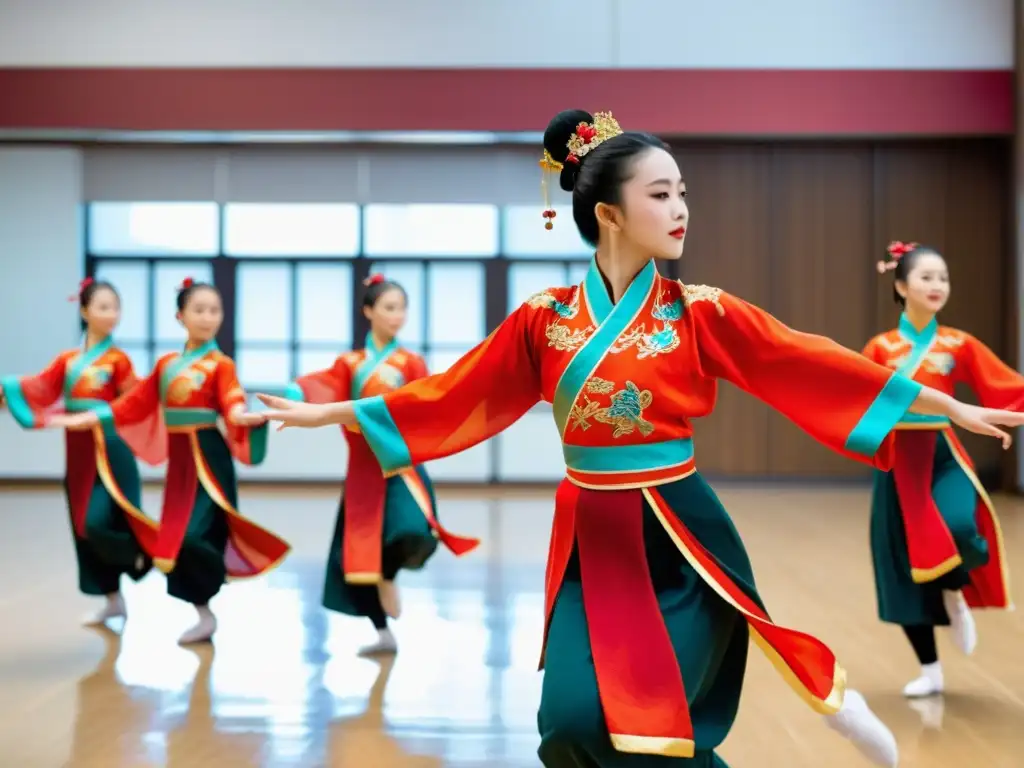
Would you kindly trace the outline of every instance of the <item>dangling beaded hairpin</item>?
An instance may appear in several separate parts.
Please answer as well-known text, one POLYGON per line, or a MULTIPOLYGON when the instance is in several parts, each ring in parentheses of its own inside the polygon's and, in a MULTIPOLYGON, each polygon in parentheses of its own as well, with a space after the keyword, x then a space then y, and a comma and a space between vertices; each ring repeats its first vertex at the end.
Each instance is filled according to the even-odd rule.
MULTIPOLYGON (((605 141, 624 132, 610 112, 599 112, 594 115, 594 123, 580 122, 567 142, 568 154, 565 162, 579 164, 584 156, 605 141)), ((541 216, 545 219, 545 229, 551 230, 556 213, 550 203, 548 184, 548 173, 561 173, 564 164, 554 159, 545 149, 539 163, 542 169, 541 185, 545 208, 541 216)))
POLYGON ((887 247, 887 252, 889 256, 889 261, 879 260, 876 265, 877 269, 880 274, 884 274, 889 271, 896 269, 899 264, 902 257, 911 252, 918 247, 918 243, 905 243, 901 241, 893 241, 887 247))

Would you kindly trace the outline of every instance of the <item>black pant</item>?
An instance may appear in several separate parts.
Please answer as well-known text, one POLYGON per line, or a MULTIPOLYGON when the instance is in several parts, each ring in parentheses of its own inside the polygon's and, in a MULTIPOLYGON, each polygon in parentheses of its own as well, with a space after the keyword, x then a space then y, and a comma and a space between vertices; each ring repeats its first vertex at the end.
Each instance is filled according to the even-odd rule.
MULTIPOLYGON (((934 629, 933 625, 913 625, 902 627, 919 661, 923 665, 935 663, 938 659, 934 629)), ((970 582, 966 572, 962 568, 958 568, 930 583, 933 587, 940 590, 957 591, 970 582)))
MULTIPOLYGON (((387 629, 387 617, 380 602, 378 589, 376 585, 367 585, 365 586, 351 587, 353 601, 364 611, 377 630, 387 629)), ((393 581, 403 562, 400 552, 389 552, 390 547, 385 547, 382 557, 382 578, 386 581, 393 581)))

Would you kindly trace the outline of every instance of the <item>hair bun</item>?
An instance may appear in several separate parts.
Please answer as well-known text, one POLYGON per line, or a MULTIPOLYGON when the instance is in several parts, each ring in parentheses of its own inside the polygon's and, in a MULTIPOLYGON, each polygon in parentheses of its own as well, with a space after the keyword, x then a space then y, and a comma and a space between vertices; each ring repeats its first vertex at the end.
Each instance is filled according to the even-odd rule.
POLYGON ((590 113, 583 110, 574 109, 560 112, 552 119, 544 133, 543 142, 544 148, 555 161, 564 165, 560 175, 560 187, 570 193, 574 188, 576 177, 579 171, 579 163, 566 162, 569 155, 568 143, 580 123, 591 123, 595 120, 590 113))

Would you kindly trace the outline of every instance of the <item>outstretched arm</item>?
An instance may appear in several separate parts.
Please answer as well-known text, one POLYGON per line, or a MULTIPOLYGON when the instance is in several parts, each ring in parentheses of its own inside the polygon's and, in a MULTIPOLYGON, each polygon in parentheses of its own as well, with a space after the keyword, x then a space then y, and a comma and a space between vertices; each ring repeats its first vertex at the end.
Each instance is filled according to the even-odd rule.
POLYGON ((287 426, 357 425, 371 447, 386 474, 392 474, 408 467, 460 452, 497 434, 519 419, 540 397, 539 373, 531 342, 530 321, 535 310, 524 305, 507 318, 491 335, 444 372, 421 378, 385 395, 348 402, 314 405, 261 395, 261 400, 271 407, 268 417, 287 426))
POLYGON ((1007 445, 1010 437, 996 426, 1024 423, 1024 418, 1006 412, 974 408, 885 368, 825 337, 794 331, 764 311, 730 295, 716 291, 687 289, 702 366, 707 375, 727 380, 767 403, 823 444, 844 455, 885 469, 891 465, 891 431, 907 412, 944 415, 971 431, 1002 437, 1007 445))
POLYGON ((961 358, 964 364, 954 369, 958 374, 958 379, 967 384, 977 395, 983 406, 1018 411, 1024 410, 1024 376, 1006 364, 989 348, 973 336, 967 336, 964 341, 964 349, 961 358))
POLYGON ((61 396, 63 389, 68 353, 61 353, 39 374, 19 377, 13 376, 0 376, 0 404, 5 404, 18 424, 27 430, 43 426, 45 422, 45 410, 56 403, 61 396))

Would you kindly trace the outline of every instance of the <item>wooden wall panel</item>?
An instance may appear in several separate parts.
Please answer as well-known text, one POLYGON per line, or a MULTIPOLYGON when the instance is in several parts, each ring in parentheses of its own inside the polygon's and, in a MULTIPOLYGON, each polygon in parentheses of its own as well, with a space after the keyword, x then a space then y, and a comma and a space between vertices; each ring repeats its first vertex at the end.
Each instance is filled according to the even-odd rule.
MULTIPOLYGON (((871 225, 872 152, 870 146, 793 146, 776 147, 772 152, 773 184, 771 299, 768 308, 782 321, 795 328, 825 335, 855 350, 862 349, 870 319, 876 273, 870 269, 871 225)), ((768 471, 774 475, 818 475, 837 477, 862 475, 864 470, 854 462, 819 447, 809 436, 775 411, 769 419, 768 471)))
MULTIPOLYGON (((685 282, 714 284, 766 309, 796 329, 826 335, 858 351, 871 336, 896 324, 900 310, 892 301, 890 277, 880 278, 873 266, 891 239, 915 240, 935 246, 949 260, 954 292, 942 320, 975 334, 1006 359, 1014 360, 1006 316, 1012 305, 1011 269, 1010 142, 1000 139, 867 143, 806 142, 680 143, 675 149, 688 184, 691 226, 679 274, 685 282)), ((868 469, 835 456, 755 399, 723 383, 716 413, 695 425, 698 465, 708 474, 755 477, 778 476, 838 478, 867 476, 868 469)), ((983 470, 996 473, 1005 463, 994 441, 967 437, 966 442, 983 470)))
MULTIPOLYGON (((724 287, 748 301, 763 306, 770 300, 771 253, 767 235, 770 226, 771 204, 771 178, 770 155, 764 148, 753 145, 718 145, 689 148, 680 153, 679 160, 686 181, 691 218, 680 276, 683 282, 724 287)), ((763 475, 768 449, 767 409, 760 403, 723 381, 720 385, 718 406, 713 414, 695 423, 695 447, 698 465, 707 473, 731 475, 763 475)))

